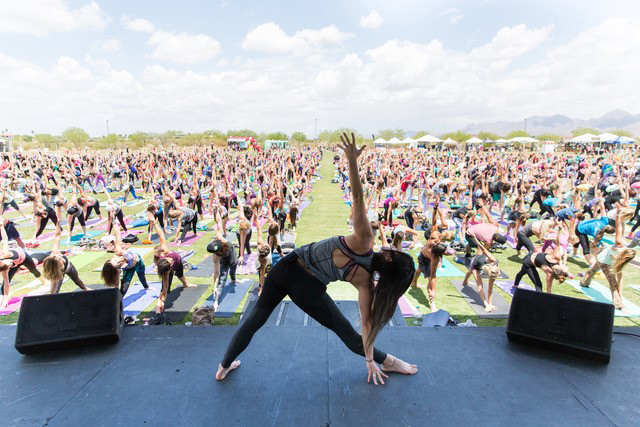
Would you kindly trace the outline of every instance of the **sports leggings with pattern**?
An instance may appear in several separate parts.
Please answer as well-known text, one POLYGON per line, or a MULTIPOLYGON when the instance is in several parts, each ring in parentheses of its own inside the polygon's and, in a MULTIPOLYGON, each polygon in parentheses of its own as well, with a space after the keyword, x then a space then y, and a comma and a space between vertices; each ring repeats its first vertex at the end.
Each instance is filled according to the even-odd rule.
MULTIPOLYGON (((296 253, 291 253, 285 257, 272 267, 266 278, 262 292, 254 308, 241 325, 233 337, 228 347, 222 363, 222 368, 228 368, 237 357, 247 346, 258 329, 263 326, 277 305, 288 295, 294 303, 306 313, 322 325, 332 330, 345 344, 353 352, 364 357, 362 338, 355 330, 326 292, 326 286, 310 274, 298 263, 296 253)), ((386 353, 374 348, 374 360, 378 363, 382 363, 386 358, 386 353)))

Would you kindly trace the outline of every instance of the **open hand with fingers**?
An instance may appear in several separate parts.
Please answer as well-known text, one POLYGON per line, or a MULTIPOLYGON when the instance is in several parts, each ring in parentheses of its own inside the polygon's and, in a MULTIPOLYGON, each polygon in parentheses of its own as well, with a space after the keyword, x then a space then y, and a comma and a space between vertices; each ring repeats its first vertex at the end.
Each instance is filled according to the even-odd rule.
POLYGON ((368 382, 369 384, 373 378, 374 385, 378 385, 378 381, 381 385, 385 385, 383 378, 389 378, 384 372, 382 372, 378 365, 375 361, 370 361, 372 362, 367 361, 366 363, 368 371, 368 382))
POLYGON ((358 148, 355 141, 355 135, 351 132, 350 137, 345 133, 343 133, 340 138, 342 143, 338 145, 344 152, 347 157, 351 160, 357 159, 364 150, 365 146, 358 148))

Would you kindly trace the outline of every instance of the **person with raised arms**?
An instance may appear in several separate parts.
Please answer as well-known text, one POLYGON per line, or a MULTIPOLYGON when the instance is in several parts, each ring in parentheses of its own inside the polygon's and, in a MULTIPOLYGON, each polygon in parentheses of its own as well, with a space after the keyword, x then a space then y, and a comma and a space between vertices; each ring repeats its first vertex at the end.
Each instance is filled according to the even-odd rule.
POLYGON ((287 296, 305 312, 324 326, 334 331, 350 350, 365 358, 369 381, 384 384, 385 371, 393 371, 405 374, 416 374, 417 367, 375 348, 374 343, 379 332, 392 316, 399 299, 409 287, 415 270, 411 256, 403 252, 386 247, 375 253, 371 250, 373 235, 367 215, 362 186, 359 177, 358 158, 364 149, 356 147, 355 136, 343 134, 341 148, 348 160, 350 181, 352 186, 354 233, 345 237, 337 236, 303 246, 296 249, 273 266, 268 274, 261 294, 252 311, 237 331, 229 344, 225 355, 217 370, 216 379, 223 380, 230 371, 238 368, 241 362, 235 359, 248 345, 255 333, 262 327, 278 304, 287 296), (357 288, 362 328, 362 335, 358 334, 327 293, 327 284, 339 280, 347 281, 357 288))

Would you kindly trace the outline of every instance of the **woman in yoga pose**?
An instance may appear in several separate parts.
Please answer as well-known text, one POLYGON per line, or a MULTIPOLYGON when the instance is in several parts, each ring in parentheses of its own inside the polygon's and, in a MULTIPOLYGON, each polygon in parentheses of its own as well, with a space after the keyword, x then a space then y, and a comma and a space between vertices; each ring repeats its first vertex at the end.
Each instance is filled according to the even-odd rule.
POLYGON ((368 381, 384 384, 385 371, 393 371, 405 374, 416 374, 417 367, 374 348, 374 341, 378 333, 391 317, 399 299, 409 287, 415 270, 412 258, 407 254, 387 247, 375 254, 371 249, 373 236, 367 215, 362 186, 359 176, 357 159, 364 149, 356 147, 354 135, 343 134, 341 148, 347 157, 349 165, 349 178, 352 188, 354 234, 344 237, 334 237, 300 247, 273 266, 267 277, 261 294, 254 308, 233 337, 215 378, 222 381, 231 370, 240 367, 240 361, 235 358, 246 348, 255 332, 265 323, 276 306, 288 295, 296 305, 324 326, 334 331, 350 350, 364 357, 368 371, 368 381), (326 292, 327 283, 339 280, 349 281, 358 291, 358 298, 362 327, 362 337, 357 333, 326 292), (377 277, 377 285, 374 285, 374 272, 377 277))

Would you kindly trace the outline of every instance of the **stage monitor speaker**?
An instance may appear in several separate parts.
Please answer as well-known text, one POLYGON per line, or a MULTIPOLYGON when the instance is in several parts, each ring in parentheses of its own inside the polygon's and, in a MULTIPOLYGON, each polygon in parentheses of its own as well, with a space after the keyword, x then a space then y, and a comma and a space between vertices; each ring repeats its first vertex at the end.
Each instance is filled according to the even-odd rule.
POLYGON ((614 311, 614 305, 546 293, 527 290, 518 288, 511 303, 507 329, 507 335, 509 340, 556 350, 603 362, 608 364, 610 357, 614 311))
POLYGON ((16 334, 15 347, 20 353, 24 354, 89 345, 104 343, 111 343, 119 341, 124 323, 121 292, 116 288, 95 290, 26 297, 22 300, 16 334))

